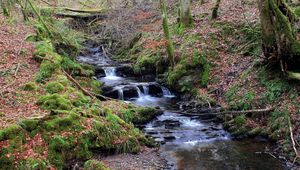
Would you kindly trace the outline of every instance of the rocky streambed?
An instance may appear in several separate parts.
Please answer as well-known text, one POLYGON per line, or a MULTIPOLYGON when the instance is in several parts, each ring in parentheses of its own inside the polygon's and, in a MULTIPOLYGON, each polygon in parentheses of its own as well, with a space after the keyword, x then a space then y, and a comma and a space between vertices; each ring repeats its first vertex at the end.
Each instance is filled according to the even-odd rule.
MULTIPOLYGON (((147 124, 143 125, 141 128, 145 133, 153 138, 160 143, 159 156, 163 158, 167 161, 167 166, 156 163, 152 166, 141 166, 133 167, 131 165, 126 168, 127 163, 122 163, 122 157, 113 158, 121 162, 121 168, 114 167, 117 169, 265 169, 275 170, 286 169, 280 161, 265 153, 269 146, 262 140, 244 140, 240 141, 232 140, 231 134, 224 130, 221 122, 219 122, 215 115, 211 113, 211 109, 205 108, 185 109, 184 102, 180 101, 180 97, 171 92, 168 88, 159 84, 149 77, 134 77, 133 71, 128 64, 118 64, 103 55, 100 48, 92 46, 87 46, 89 52, 84 55, 78 57, 78 61, 94 65, 97 69, 97 79, 106 85, 102 88, 105 96, 133 103, 140 106, 149 107, 156 107, 161 109, 164 113, 147 124)), ((144 154, 141 159, 146 159, 144 154)), ((140 160, 133 156, 135 160, 140 160)), ((219 109, 215 108, 216 112, 219 109)))

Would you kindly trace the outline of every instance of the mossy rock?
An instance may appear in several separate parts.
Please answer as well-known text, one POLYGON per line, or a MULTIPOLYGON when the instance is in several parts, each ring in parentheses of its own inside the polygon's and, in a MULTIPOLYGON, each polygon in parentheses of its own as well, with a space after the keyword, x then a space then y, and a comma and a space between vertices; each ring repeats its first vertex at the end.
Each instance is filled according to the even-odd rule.
POLYGON ((46 91, 51 94, 62 92, 65 88, 61 83, 57 82, 49 82, 46 87, 46 91))
POLYGON ((109 170, 109 168, 103 164, 103 162, 95 160, 89 160, 85 162, 84 166, 84 170, 109 170))
POLYGON ((11 139, 20 134, 22 130, 22 128, 20 126, 16 125, 12 125, 2 130, 0 130, 0 141, 7 140, 7 139, 11 139))
POLYGON ((72 103, 75 107, 85 106, 85 105, 89 104, 89 97, 85 96, 83 93, 76 91, 74 92, 69 94, 69 97, 72 103))
POLYGON ((26 84, 21 88, 25 91, 32 91, 37 90, 38 87, 37 86, 34 82, 30 82, 26 84))
POLYGON ((132 123, 137 124, 143 124, 148 122, 155 118, 157 116, 163 113, 159 110, 155 110, 154 108, 146 107, 148 108, 139 108, 137 109, 137 113, 132 119, 132 123))
POLYGON ((55 94, 48 94, 43 96, 42 96, 38 99, 37 103, 42 109, 49 110, 71 110, 73 107, 72 102, 63 95, 55 94))
POLYGON ((31 119, 28 119, 24 120, 19 121, 19 123, 18 123, 21 127, 27 131, 31 132, 32 131, 36 129, 39 123, 39 121, 37 120, 31 119))

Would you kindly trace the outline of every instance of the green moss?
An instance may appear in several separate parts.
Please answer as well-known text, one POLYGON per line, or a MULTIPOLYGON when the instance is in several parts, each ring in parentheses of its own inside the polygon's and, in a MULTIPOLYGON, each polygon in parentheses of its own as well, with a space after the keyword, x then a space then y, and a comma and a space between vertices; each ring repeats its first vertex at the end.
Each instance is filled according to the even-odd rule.
POLYGON ((16 125, 12 125, 2 130, 0 130, 0 141, 1 141, 14 138, 15 137, 21 133, 22 129, 20 126, 16 125))
POLYGON ((30 119, 24 119, 26 120, 22 120, 17 123, 21 126, 21 127, 27 131, 31 132, 32 131, 36 129, 39 123, 39 122, 38 120, 30 119))
POLYGON ((108 170, 110 169, 106 167, 101 161, 93 160, 89 160, 85 162, 84 166, 84 170, 108 170))
POLYGON ((74 92, 70 94, 69 93, 69 97, 71 100, 72 104, 76 107, 84 106, 89 104, 90 100, 89 101, 89 97, 85 96, 82 92, 75 91, 77 92, 74 92))
POLYGON ((70 112, 68 116, 60 117, 53 118, 52 120, 46 121, 43 123, 43 127, 44 129, 49 131, 54 130, 66 130, 66 128, 74 128, 79 130, 82 126, 80 124, 80 116, 74 113, 70 112))
POLYGON ((46 87, 46 91, 51 94, 58 93, 64 90, 65 88, 61 83, 57 82, 49 82, 46 87))
POLYGON ((102 93, 101 88, 103 86, 103 82, 102 84, 101 82, 96 80, 92 80, 90 84, 91 87, 94 93, 99 94, 101 94, 102 93))
POLYGON ((37 89, 38 88, 36 84, 34 82, 30 82, 26 84, 22 87, 23 90, 28 91, 33 91, 37 89))
POLYGON ((43 96, 42 96, 38 99, 37 103, 42 109, 49 110, 71 110, 73 107, 72 102, 63 95, 55 94, 48 94, 43 96))
POLYGON ((29 158, 25 160, 20 162, 20 166, 19 164, 18 169, 27 170, 45 170, 49 169, 48 163, 46 161, 39 158, 29 158))
POLYGON ((60 69, 61 67, 60 62, 61 64, 61 57, 57 54, 54 53, 50 56, 47 57, 50 58, 51 61, 47 60, 43 60, 40 66, 40 70, 36 77, 36 81, 40 83, 43 82, 47 81, 57 69, 60 69))
POLYGON ((138 57, 137 61, 133 68, 135 73, 140 74, 151 74, 156 73, 156 66, 159 59, 157 56, 153 55, 145 55, 147 56, 142 56, 138 57))
POLYGON ((246 119, 245 115, 239 115, 241 116, 237 116, 234 120, 235 125, 237 125, 239 127, 243 126, 245 124, 246 120, 246 119))

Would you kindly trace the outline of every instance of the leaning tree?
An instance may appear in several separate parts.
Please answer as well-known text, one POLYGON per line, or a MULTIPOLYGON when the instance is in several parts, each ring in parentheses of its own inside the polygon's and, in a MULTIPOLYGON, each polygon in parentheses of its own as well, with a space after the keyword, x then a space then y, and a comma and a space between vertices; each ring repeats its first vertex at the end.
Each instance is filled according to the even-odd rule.
POLYGON ((296 21, 296 18, 293 12, 285 2, 285 0, 259 0, 259 4, 260 16, 262 32, 263 52, 268 62, 269 63, 274 66, 280 66, 283 72, 287 73, 287 70, 291 70, 300 69, 300 44, 297 39, 294 26, 296 21))

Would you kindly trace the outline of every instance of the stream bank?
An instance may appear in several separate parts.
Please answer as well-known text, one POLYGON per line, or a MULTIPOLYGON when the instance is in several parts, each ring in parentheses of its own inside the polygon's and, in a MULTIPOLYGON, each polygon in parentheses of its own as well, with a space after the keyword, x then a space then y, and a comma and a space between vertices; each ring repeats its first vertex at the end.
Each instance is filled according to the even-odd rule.
MULTIPOLYGON (((90 50, 90 55, 80 56, 77 59, 82 62, 87 62, 94 65, 98 70, 103 69, 104 74, 95 75, 99 81, 104 82, 104 95, 143 107, 153 107, 161 109, 163 113, 155 118, 150 122, 139 127, 148 135, 152 137, 156 142, 160 143, 159 156, 166 159, 168 164, 167 169, 221 169, 285 169, 281 162, 265 152, 265 149, 270 147, 268 143, 261 139, 253 140, 247 139, 239 141, 232 140, 230 133, 226 132, 223 128, 222 124, 215 114, 211 114, 211 109, 203 108, 201 113, 196 112, 189 115, 183 112, 182 103, 179 96, 177 96, 167 88, 153 81, 140 81, 144 79, 132 77, 127 77, 117 71, 122 65, 115 62, 103 55, 97 46, 87 48, 90 50)), ((105 160, 110 163, 114 160, 120 160, 123 156, 112 156, 105 160)), ((129 155, 123 157, 131 158, 129 155)), ((127 165, 119 163, 123 166, 127 165)), ((128 164, 128 168, 132 166, 128 164)))

